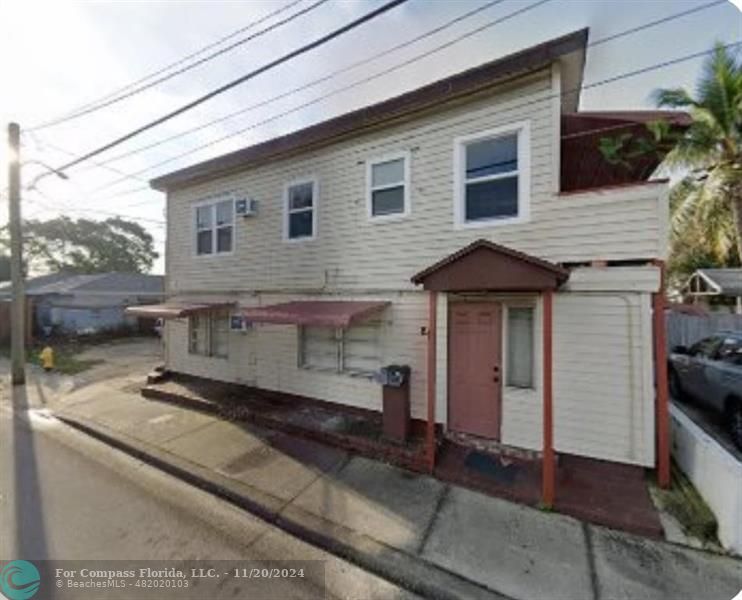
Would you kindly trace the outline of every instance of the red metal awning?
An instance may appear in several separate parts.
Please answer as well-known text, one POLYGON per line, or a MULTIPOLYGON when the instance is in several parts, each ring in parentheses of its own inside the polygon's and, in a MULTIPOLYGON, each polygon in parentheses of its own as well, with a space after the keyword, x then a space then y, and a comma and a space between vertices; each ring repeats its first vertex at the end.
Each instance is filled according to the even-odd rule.
POLYGON ((169 302, 161 304, 142 305, 130 306, 125 309, 125 314, 139 317, 152 318, 173 319, 185 317, 202 312, 232 307, 236 304, 233 302, 214 302, 210 303, 204 302, 169 302))
POLYGON ((309 325, 345 328, 353 324, 367 319, 383 310, 391 302, 367 301, 295 301, 273 305, 247 308, 242 311, 246 319, 253 322, 280 324, 309 325))

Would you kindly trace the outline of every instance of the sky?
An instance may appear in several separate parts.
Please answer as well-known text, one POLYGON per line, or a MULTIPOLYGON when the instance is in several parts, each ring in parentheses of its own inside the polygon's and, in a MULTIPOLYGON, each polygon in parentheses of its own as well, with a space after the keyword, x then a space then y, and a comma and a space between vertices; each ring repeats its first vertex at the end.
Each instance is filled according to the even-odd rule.
MULTIPOLYGON (((410 0, 386 14, 325 45, 265 73, 95 159, 67 172, 68 180, 48 176, 38 181, 37 191, 23 192, 23 218, 49 218, 62 214, 75 218, 104 219, 115 214, 138 221, 150 231, 161 255, 164 249, 164 194, 148 189, 150 178, 280 135, 395 95, 518 50, 588 26, 592 41, 711 2, 707 0, 546 0, 503 0, 418 42, 275 101, 270 100, 443 25, 492 0, 410 0), (411 59, 516 11, 523 12, 418 60, 411 59), (412 62, 386 74, 314 102, 318 98, 408 61, 412 62), (198 127, 197 131, 124 157, 117 157, 198 127), (209 126, 205 124, 237 111, 243 113, 209 126)), ((5 76, 0 101, 0 123, 17 122, 23 130, 21 157, 25 184, 46 170, 39 162, 55 167, 107 142, 382 5, 386 0, 327 0, 312 8, 320 0, 164 1, 126 1, 4 0, 0 5, 0 71, 5 76), (222 49, 306 8, 307 13, 207 62, 111 106, 53 127, 33 128, 102 98, 232 34, 236 35, 208 52, 222 49)), ((585 85, 712 48, 715 41, 730 43, 742 41, 742 13, 730 0, 701 11, 588 49, 584 81, 585 85)), ((633 109, 652 108, 651 91, 661 87, 684 87, 692 91, 703 61, 702 57, 582 92, 580 110, 633 109)), ((0 223, 6 220, 6 147, 0 142, 0 223)), ((153 272, 164 273, 164 259, 159 258, 153 272)))

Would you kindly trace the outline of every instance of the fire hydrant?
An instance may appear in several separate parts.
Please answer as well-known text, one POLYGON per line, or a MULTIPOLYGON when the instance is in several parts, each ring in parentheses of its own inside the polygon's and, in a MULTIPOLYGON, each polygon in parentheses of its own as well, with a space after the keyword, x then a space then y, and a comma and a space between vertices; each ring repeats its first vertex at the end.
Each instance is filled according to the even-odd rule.
POLYGON ((47 345, 43 349, 39 355, 43 367, 46 372, 52 371, 54 367, 54 352, 52 348, 47 345))

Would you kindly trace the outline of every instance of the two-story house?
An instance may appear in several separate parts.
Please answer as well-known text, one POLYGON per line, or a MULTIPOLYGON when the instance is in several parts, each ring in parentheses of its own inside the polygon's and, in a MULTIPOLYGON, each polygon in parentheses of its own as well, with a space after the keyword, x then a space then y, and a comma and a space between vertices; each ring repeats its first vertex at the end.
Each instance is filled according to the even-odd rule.
POLYGON ((382 389, 372 376, 384 364, 410 365, 412 416, 427 427, 431 465, 435 455, 434 435, 451 432, 494 440, 505 446, 543 452, 546 501, 556 452, 654 468, 659 456, 667 469, 666 398, 655 394, 655 376, 653 308, 659 306, 668 229, 667 181, 647 181, 656 157, 630 169, 605 163, 597 147, 605 132, 647 132, 642 123, 663 115, 642 113, 578 113, 588 33, 582 30, 485 64, 376 104, 154 179, 152 187, 167 193, 166 304, 146 310, 166 318, 166 368, 176 372, 376 411, 381 411, 382 389), (251 325, 244 331, 235 331, 242 318, 251 325))

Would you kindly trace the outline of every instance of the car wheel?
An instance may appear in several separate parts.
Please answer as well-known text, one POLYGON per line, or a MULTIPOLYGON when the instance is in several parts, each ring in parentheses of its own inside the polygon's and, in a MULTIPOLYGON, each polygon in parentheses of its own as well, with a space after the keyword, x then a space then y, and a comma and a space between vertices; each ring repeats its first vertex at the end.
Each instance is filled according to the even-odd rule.
POLYGON ((729 429, 732 440, 739 449, 742 450, 742 401, 738 400, 732 402, 729 411, 729 429))
POLYGON ((679 401, 686 399, 679 376, 675 370, 671 370, 669 374, 669 390, 671 395, 674 399, 679 401))

